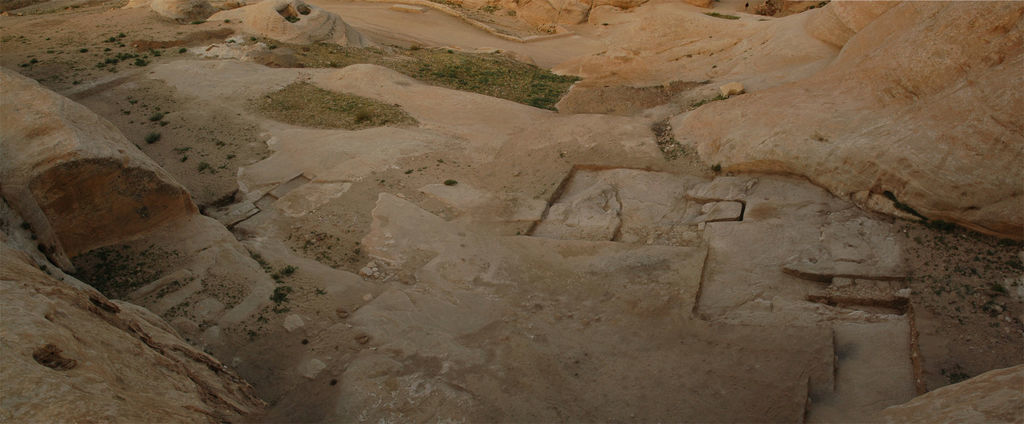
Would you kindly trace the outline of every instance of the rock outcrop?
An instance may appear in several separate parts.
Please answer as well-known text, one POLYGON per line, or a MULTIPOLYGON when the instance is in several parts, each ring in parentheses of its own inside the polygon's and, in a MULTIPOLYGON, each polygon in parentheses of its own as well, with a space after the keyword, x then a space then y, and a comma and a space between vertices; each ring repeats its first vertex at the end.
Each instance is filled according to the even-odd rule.
POLYGON ((817 38, 828 43, 841 47, 858 32, 874 20, 899 3, 895 2, 871 1, 862 1, 860 2, 835 2, 811 15, 805 23, 808 33, 817 38))
POLYGON ((208 0, 130 0, 123 8, 138 8, 147 7, 163 17, 185 24, 204 20, 218 11, 218 8, 213 6, 208 0))
POLYGON ((45 271, 24 252, 12 249, 5 241, 0 246, 0 306, 3 311, 0 330, 0 422, 215 422, 233 421, 261 410, 265 404, 254 396, 251 386, 214 358, 188 345, 161 319, 144 308, 127 303, 109 300, 94 289, 66 275, 59 281, 45 271))
POLYGON ((185 23, 204 20, 214 14, 217 10, 206 0, 153 0, 150 4, 152 10, 164 17, 185 23))
POLYGON ((215 14, 211 20, 229 20, 240 25, 239 30, 244 33, 268 38, 283 42, 298 44, 309 44, 317 42, 332 42, 344 46, 365 47, 370 42, 360 33, 348 25, 337 15, 299 0, 267 0, 255 4, 215 14))
POLYGON ((941 388, 918 397, 904 404, 890 407, 882 411, 882 415, 888 423, 934 423, 945 422, 968 423, 1018 423, 1024 421, 1024 364, 1012 367, 990 371, 962 382, 941 388))
POLYGON ((114 125, 79 104, 11 71, 0 69, 0 84, 3 88, 0 105, 0 193, 32 228, 39 239, 39 248, 63 269, 71 269, 69 258, 97 247, 108 245, 178 217, 196 214, 197 209, 186 190, 121 134, 114 125))
POLYGON ((891 8, 847 41, 837 59, 822 71, 804 80, 707 105, 671 120, 677 139, 694 145, 704 161, 731 170, 802 174, 841 197, 856 199, 887 197, 900 209, 913 211, 930 219, 950 221, 987 233, 1024 239, 1024 139, 1024 94, 1016 88, 1024 84, 1024 47, 1024 6, 1020 3, 906 2, 891 8))

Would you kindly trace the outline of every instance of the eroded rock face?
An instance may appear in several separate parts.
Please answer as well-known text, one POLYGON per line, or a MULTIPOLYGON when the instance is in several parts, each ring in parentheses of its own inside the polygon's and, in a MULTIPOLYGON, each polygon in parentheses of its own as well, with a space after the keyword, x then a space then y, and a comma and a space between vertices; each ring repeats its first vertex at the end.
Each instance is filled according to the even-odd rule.
POLYGON ((183 22, 190 22, 203 20, 214 14, 217 10, 206 0, 152 0, 150 7, 156 12, 162 16, 183 22))
POLYGON ((251 386, 214 358, 188 345, 161 319, 146 309, 127 303, 109 300, 92 288, 65 275, 62 282, 49 275, 24 253, 11 248, 0 242, 0 307, 4 311, 0 326, 0 401, 0 420, 8 422, 232 422, 262 409, 265 404, 254 396, 251 386))
POLYGON ((1024 83, 1024 49, 1020 48, 1024 27, 1024 6, 1020 3, 934 3, 908 2, 895 6, 851 38, 833 63, 809 79, 707 105, 672 120, 676 138, 694 144, 704 161, 737 171, 770 171, 804 175, 843 198, 870 198, 865 191, 893 198, 931 219, 951 221, 980 231, 1013 238, 1024 238, 1024 167, 1024 96, 1018 88, 1024 83))
POLYGON ((370 43, 363 35, 348 25, 337 15, 298 0, 267 0, 252 5, 218 13, 211 17, 212 20, 228 20, 241 23, 241 32, 260 36, 283 42, 299 44, 309 44, 317 42, 332 42, 345 46, 364 47, 370 43))
POLYGON ((0 98, 0 170, 0 193, 39 235, 40 248, 58 265, 65 269, 71 268, 68 258, 97 247, 108 245, 178 217, 196 214, 197 210, 186 190, 121 134, 112 124, 81 105, 44 88, 34 81, 7 70, 0 70, 0 85, 5 93, 0 98))
POLYGON ((898 2, 866 1, 856 2, 834 2, 810 16, 805 24, 809 34, 825 42, 841 47, 858 32, 874 20, 898 4, 898 2))
POLYGON ((885 409, 881 414, 888 423, 931 423, 946 422, 969 423, 1015 423, 1024 421, 1024 364, 1012 367, 990 371, 962 382, 941 388, 916 398, 906 403, 885 409))

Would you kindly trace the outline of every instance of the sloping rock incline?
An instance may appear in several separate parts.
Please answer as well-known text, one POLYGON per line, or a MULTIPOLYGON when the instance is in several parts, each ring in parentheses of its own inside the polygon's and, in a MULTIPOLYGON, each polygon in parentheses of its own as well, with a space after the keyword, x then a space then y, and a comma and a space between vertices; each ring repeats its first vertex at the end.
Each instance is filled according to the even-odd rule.
POLYGON ((40 246, 60 268, 71 269, 68 258, 97 247, 108 245, 177 217, 196 214, 197 210, 186 190, 121 134, 114 125, 77 103, 9 70, 0 69, 0 85, 3 91, 0 101, 0 192, 39 236, 40 246))
POLYGON ((729 170, 778 172, 804 175, 843 198, 870 199, 885 195, 929 218, 954 222, 980 231, 1015 238, 1024 237, 1024 135, 1024 72, 1024 4, 1017 2, 904 2, 890 9, 849 39, 838 58, 822 71, 805 80, 709 104, 671 120, 676 139, 695 145, 703 160, 729 170))
POLYGON ((899 4, 898 2, 871 1, 858 1, 856 2, 835 2, 811 15, 805 23, 808 33, 821 40, 837 46, 842 46, 859 31, 890 9, 899 4))
POLYGON ((886 421, 892 423, 941 423, 945 422, 968 423, 1018 423, 1024 421, 1024 364, 1012 367, 990 371, 962 382, 941 388, 918 397, 904 404, 885 409, 882 414, 886 421))
POLYGON ((363 35, 347 24, 337 15, 298 0, 266 0, 255 4, 215 14, 210 19, 216 21, 230 20, 232 22, 240 22, 240 32, 264 37, 287 43, 308 44, 319 42, 332 42, 343 46, 364 47, 370 43, 363 35))
POLYGON ((251 386, 212 357, 191 347, 158 317, 145 309, 128 303, 109 300, 90 287, 69 277, 60 282, 43 271, 25 254, 0 242, 0 307, 3 311, 0 330, 0 422, 218 422, 233 421, 262 409, 265 404, 254 396, 251 386))

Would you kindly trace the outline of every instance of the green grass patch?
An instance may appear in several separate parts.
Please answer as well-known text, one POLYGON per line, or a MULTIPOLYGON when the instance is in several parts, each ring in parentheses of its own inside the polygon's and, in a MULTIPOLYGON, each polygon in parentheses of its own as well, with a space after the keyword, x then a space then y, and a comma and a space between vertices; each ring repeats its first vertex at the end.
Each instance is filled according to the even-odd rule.
POLYGON ((717 12, 705 12, 704 14, 708 16, 724 19, 731 20, 736 20, 740 19, 740 17, 732 15, 721 14, 717 12))
POLYGON ((273 119, 295 125, 319 128, 340 128, 354 130, 390 125, 414 125, 418 122, 397 106, 383 103, 372 99, 345 93, 339 93, 325 90, 305 82, 297 82, 253 101, 260 112, 273 119))
POLYGON ((386 67, 416 79, 433 85, 492 96, 544 109, 555 110, 555 105, 579 77, 557 75, 537 66, 518 61, 499 53, 479 54, 443 49, 383 47, 359 48, 341 46, 330 44, 316 44, 308 47, 296 47, 298 62, 304 67, 326 68, 331 67, 339 68, 355 64, 373 64, 386 67))

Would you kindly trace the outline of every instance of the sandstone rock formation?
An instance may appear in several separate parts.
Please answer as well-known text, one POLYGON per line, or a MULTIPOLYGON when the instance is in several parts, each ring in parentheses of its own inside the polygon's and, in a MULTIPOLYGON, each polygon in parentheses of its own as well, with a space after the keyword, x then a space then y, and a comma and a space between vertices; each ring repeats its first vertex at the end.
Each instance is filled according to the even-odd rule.
POLYGON ((21 215, 39 237, 39 246, 60 268, 71 269, 68 258, 96 247, 110 244, 177 217, 195 214, 197 210, 186 190, 120 133, 112 124, 81 105, 42 87, 37 82, 4 69, 0 71, 0 84, 4 87, 0 100, 0 171, 0 193, 21 215))
POLYGON ((1024 167, 1024 94, 1014 88, 1024 84, 1024 49, 1020 48, 1024 27, 1024 5, 1017 3, 932 3, 908 2, 895 6, 850 39, 834 63, 808 79, 707 105, 671 120, 677 139, 693 144, 706 162, 731 170, 780 172, 804 175, 841 197, 866 198, 864 192, 890 197, 930 219, 952 221, 977 230, 1008 237, 1024 238, 1024 167))
POLYGON ((888 423, 931 423, 946 422, 969 423, 1018 423, 1024 421, 1024 364, 1012 367, 990 371, 959 383, 938 389, 916 398, 904 404, 890 407, 882 411, 882 415, 888 423))
POLYGON ((812 14, 805 23, 808 33, 821 40, 840 47, 844 45, 849 39, 875 19, 898 4, 898 2, 864 1, 866 2, 833 2, 828 6, 812 14))
POLYGON ((728 97, 746 92, 742 83, 734 82, 730 83, 726 84, 719 87, 720 93, 722 97, 728 97))
POLYGON ((299 44, 309 44, 317 42, 331 42, 346 46, 364 47, 370 43, 363 35, 345 23, 339 16, 299 0, 269 0, 232 10, 220 12, 211 17, 212 20, 227 20, 240 23, 240 32, 268 38, 283 42, 299 44))
POLYGON ((534 26, 542 27, 546 25, 577 24, 585 21, 588 15, 591 5, 573 0, 528 0, 518 4, 516 9, 518 18, 534 26))
POLYGON ((154 11, 162 16, 179 21, 184 23, 203 20, 214 14, 217 10, 206 0, 152 0, 150 6, 154 11))
POLYGON ((204 20, 219 10, 207 0, 130 0, 123 8, 140 8, 147 7, 163 17, 174 20, 180 23, 190 23, 204 20))
POLYGON ((59 281, 45 272, 23 252, 10 248, 5 240, 0 246, 0 295, 3 318, 0 322, 0 381, 0 422, 218 422, 233 421, 262 409, 264 403, 255 397, 251 386, 214 358, 188 345, 161 319, 148 310, 128 303, 109 300, 92 288, 66 275, 59 281))

